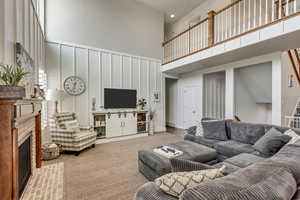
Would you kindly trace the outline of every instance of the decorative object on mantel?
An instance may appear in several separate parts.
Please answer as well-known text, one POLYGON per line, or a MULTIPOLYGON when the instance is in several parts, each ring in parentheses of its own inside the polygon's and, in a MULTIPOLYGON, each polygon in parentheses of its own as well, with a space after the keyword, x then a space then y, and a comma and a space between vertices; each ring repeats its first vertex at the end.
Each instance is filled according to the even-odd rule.
POLYGON ((289 75, 288 80, 288 86, 289 88, 293 88, 294 86, 294 77, 291 73, 291 75, 289 75))
POLYGON ((54 112, 55 114, 58 113, 58 102, 62 100, 63 92, 63 91, 56 89, 48 89, 46 95, 46 99, 47 101, 51 101, 55 102, 55 108, 54 112))
POLYGON ((144 98, 140 98, 138 101, 137 106, 137 110, 139 111, 144 110, 144 108, 147 104, 146 100, 144 98))
POLYGON ((78 96, 84 93, 86 89, 86 87, 85 83, 80 77, 76 76, 71 76, 67 78, 66 79, 64 82, 64 89, 69 95, 74 96, 78 96))
POLYGON ((49 144, 44 144, 42 147, 43 156, 43 160, 52 160, 58 158, 60 155, 60 150, 58 145, 54 143, 47 143, 49 144))
POLYGON ((0 74, 0 80, 6 85, 0 85, 0 98, 6 98, 21 99, 26 96, 25 95, 25 88, 20 86, 19 85, 20 81, 29 73, 25 72, 24 69, 18 66, 6 65, 0 64, 1 69, 0 74))
POLYGON ((45 92, 41 87, 40 85, 36 84, 34 88, 34 95, 31 97, 34 98, 44 100, 45 98, 45 92))
POLYGON ((21 82, 20 85, 24 87, 25 89, 25 93, 26 99, 30 99, 34 93, 34 85, 36 82, 35 77, 35 68, 33 60, 25 49, 20 43, 16 43, 16 64, 20 67, 24 69, 24 71, 28 73, 21 82))

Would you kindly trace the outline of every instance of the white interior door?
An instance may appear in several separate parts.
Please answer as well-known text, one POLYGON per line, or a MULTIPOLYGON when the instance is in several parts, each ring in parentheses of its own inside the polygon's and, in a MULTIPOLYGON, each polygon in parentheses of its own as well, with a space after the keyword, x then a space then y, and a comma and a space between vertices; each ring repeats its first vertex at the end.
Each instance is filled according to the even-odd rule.
POLYGON ((183 90, 183 118, 184 128, 188 128, 197 124, 197 121, 199 121, 201 117, 201 93, 200 95, 201 90, 200 86, 193 86, 189 87, 185 87, 183 90))

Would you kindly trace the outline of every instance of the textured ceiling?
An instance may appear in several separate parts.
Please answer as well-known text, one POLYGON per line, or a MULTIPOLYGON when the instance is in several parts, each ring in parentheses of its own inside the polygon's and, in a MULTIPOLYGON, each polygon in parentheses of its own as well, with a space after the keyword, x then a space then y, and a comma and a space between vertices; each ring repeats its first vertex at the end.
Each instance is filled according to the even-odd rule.
POLYGON ((165 14, 165 20, 167 24, 173 23, 187 14, 202 3, 205 0, 136 0, 137 2, 141 2, 162 12, 165 14), (170 16, 171 14, 175 14, 175 18, 172 19, 170 16))

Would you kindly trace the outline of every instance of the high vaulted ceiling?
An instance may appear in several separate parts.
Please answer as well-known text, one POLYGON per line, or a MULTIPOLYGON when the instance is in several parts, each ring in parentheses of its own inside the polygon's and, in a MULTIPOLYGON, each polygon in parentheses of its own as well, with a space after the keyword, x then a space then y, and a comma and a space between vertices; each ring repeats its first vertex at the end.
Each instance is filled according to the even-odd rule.
POLYGON ((177 21, 179 19, 187 14, 202 3, 205 0, 137 0, 135 1, 140 2, 152 7, 164 13, 165 15, 165 20, 167 24, 173 23, 177 21), (175 14, 175 18, 171 18, 170 16, 171 14, 175 14))

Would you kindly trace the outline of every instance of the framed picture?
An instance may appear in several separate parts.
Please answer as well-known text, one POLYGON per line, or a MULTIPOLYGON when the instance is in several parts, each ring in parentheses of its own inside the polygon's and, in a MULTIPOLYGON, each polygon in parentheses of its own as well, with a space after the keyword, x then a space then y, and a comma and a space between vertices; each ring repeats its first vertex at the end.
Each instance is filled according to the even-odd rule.
POLYGON ((160 91, 153 91, 152 101, 155 102, 160 102, 160 91))

